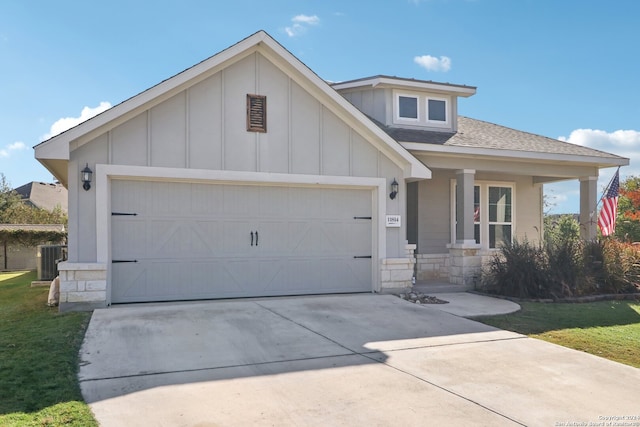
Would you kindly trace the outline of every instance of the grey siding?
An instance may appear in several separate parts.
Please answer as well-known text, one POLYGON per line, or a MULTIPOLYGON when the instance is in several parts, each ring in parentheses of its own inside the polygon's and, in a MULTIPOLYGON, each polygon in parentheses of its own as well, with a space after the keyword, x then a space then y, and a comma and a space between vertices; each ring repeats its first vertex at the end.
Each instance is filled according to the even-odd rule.
POLYGON ((80 180, 79 172, 87 163, 94 172, 96 164, 104 164, 108 162, 108 137, 106 134, 97 138, 91 144, 87 144, 71 152, 69 164, 69 181, 68 185, 69 195, 69 217, 68 242, 69 248, 68 257, 71 262, 95 262, 97 255, 96 224, 96 194, 95 189, 88 191, 83 190, 80 180))
POLYGON ((388 99, 392 91, 383 89, 367 89, 362 91, 342 92, 341 93, 344 97, 361 111, 365 114, 382 123, 387 123, 391 113, 391 109, 386 107, 392 105, 388 103, 388 99))
POLYGON ((453 171, 448 171, 432 170, 432 179, 428 181, 422 181, 418 183, 418 252, 427 254, 434 253, 445 253, 449 251, 445 246, 451 242, 451 207, 450 180, 455 177, 453 171))

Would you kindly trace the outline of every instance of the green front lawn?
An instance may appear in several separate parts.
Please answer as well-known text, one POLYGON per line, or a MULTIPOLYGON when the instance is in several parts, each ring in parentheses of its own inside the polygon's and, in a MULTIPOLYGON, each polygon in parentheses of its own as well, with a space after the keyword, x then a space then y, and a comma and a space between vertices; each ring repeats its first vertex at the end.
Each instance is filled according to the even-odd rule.
POLYGON ((0 426, 97 426, 89 407, 83 401, 77 379, 78 353, 91 313, 71 313, 59 314, 57 308, 47 307, 48 287, 31 288, 29 283, 36 278, 34 272, 0 273, 0 426))
POLYGON ((513 314, 480 318, 476 320, 486 324, 512 331, 599 356, 618 362, 640 368, 640 303, 632 301, 602 301, 591 303, 542 303, 524 302, 520 303, 522 310, 513 314))

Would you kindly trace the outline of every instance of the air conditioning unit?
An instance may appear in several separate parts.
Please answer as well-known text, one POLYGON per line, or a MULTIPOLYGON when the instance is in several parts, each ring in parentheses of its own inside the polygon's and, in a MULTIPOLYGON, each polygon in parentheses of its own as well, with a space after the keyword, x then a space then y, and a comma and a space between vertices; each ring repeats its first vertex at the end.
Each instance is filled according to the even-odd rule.
POLYGON ((54 279, 58 275, 58 271, 57 267, 58 263, 66 259, 66 255, 67 245, 38 245, 37 250, 37 273, 38 281, 49 281, 54 279))

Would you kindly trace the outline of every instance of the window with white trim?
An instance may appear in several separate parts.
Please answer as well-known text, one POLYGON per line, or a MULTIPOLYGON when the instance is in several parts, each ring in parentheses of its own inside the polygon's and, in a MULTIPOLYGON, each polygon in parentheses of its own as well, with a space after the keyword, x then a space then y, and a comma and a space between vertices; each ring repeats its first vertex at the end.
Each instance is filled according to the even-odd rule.
POLYGON ((418 121, 419 117, 419 105, 418 98, 414 96, 399 94, 397 98, 397 118, 401 120, 405 120, 418 121))
POLYGON ((442 96, 444 97, 433 96, 423 93, 416 93, 394 92, 394 106, 393 121, 397 124, 415 125, 419 126, 445 128, 451 126, 450 97, 442 96))
POLYGON ((427 122, 433 122, 442 124, 448 122, 447 113, 447 104, 445 99, 429 98, 426 100, 427 104, 427 122))
MULTIPOLYGON (((474 189, 474 203, 473 208, 475 241, 486 249, 498 248, 503 242, 512 242, 513 234, 515 227, 515 211, 514 201, 515 187, 513 183, 476 182, 474 189)), ((456 181, 452 180, 452 230, 452 242, 456 241, 456 181)))

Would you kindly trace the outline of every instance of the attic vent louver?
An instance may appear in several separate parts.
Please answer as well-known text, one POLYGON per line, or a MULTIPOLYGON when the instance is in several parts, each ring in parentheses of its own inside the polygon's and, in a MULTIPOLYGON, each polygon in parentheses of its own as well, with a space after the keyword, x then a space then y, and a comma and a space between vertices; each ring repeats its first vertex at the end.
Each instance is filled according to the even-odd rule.
POLYGON ((266 96, 247 94, 247 131, 252 132, 261 132, 265 133, 267 131, 266 96))

